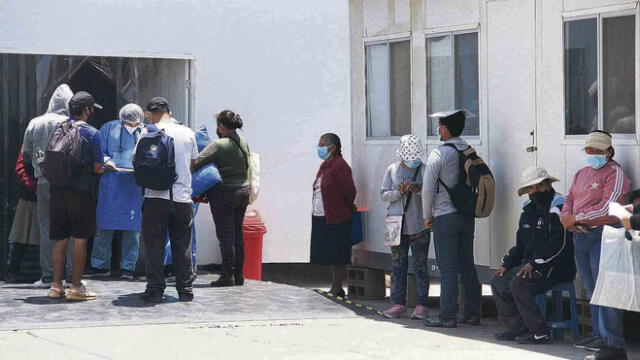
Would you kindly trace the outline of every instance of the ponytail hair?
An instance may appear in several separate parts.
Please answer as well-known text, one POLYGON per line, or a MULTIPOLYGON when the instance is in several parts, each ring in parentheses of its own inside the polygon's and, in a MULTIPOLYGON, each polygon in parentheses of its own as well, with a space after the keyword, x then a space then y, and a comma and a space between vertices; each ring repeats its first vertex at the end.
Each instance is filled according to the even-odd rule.
POLYGON ((237 114, 230 110, 224 110, 217 115, 217 121, 221 124, 227 129, 232 130, 241 129, 243 126, 243 121, 239 114, 237 114))

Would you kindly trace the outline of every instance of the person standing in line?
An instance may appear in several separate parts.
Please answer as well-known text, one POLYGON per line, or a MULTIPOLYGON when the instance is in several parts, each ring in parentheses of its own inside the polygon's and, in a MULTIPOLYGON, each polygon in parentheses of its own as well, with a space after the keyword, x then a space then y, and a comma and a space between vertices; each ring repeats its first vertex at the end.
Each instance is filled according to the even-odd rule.
POLYGON ((216 230, 216 234, 220 244, 222 259, 222 273, 219 279, 210 283, 212 287, 224 287, 244 284, 243 268, 244 262, 244 243, 242 231, 242 226, 246 210, 249 203, 250 191, 248 179, 249 159, 250 152, 246 140, 238 134, 237 129, 243 128, 243 121, 239 115, 229 110, 224 110, 216 116, 217 128, 216 132, 219 139, 208 145, 199 155, 192 168, 194 172, 209 163, 214 163, 218 168, 223 182, 213 186, 207 193, 216 230))
MULTIPOLYGON (((86 240, 96 235, 96 210, 92 184, 94 174, 100 174, 104 173, 102 147, 98 131, 88 123, 96 108, 102 109, 88 92, 80 91, 73 96, 69 102, 70 117, 68 121, 72 126, 76 127, 81 140, 79 152, 80 164, 71 164, 72 170, 71 182, 67 187, 51 186, 50 221, 50 238, 56 241, 53 250, 53 282, 47 296, 55 299, 64 297, 68 300, 91 300, 96 299, 96 294, 88 290, 81 282, 86 260, 86 240), (70 239, 73 244, 72 279, 72 286, 67 292, 62 285, 67 247, 70 239)), ((46 162, 53 161, 47 157, 46 162)))
POLYGON ((499 316, 508 329, 495 334, 495 339, 503 341, 515 341, 521 344, 549 344, 553 342, 550 328, 536 301, 537 296, 545 293, 555 285, 573 281, 576 272, 571 233, 565 230, 560 222, 560 214, 565 198, 553 189, 552 183, 558 181, 543 168, 531 167, 523 172, 521 185, 518 190, 518 196, 528 194, 529 198, 524 204, 516 237, 516 243, 502 259, 502 263, 491 279, 492 292, 499 316))
MULTIPOLYGON (((590 299, 593 294, 598 277, 602 236, 604 225, 618 226, 620 219, 608 215, 609 203, 614 202, 624 202, 624 196, 630 189, 630 179, 625 175, 621 165, 614 160, 615 151, 612 145, 612 136, 606 132, 597 130, 588 134, 584 148, 588 165, 577 172, 570 187, 562 213, 561 221, 565 228, 574 233, 574 241, 575 257, 578 273, 590 299)), ((593 333, 573 345, 591 351, 596 351, 595 355, 588 356, 584 359, 610 360, 608 359, 626 359, 625 342, 623 335, 623 310, 594 305, 590 305, 593 333)))
POLYGON ((424 173, 424 165, 420 159, 425 155, 425 150, 419 137, 415 135, 406 135, 400 138, 400 147, 396 151, 396 155, 400 160, 389 165, 385 173, 380 194, 382 200, 389 203, 386 215, 393 216, 403 216, 401 244, 391 247, 392 263, 392 279, 391 298, 393 305, 382 314, 388 318, 398 318, 406 315, 407 290, 407 279, 410 248, 414 261, 413 268, 415 273, 417 298, 415 309, 411 315, 412 319, 423 320, 427 315, 427 306, 429 287, 429 273, 427 264, 430 239, 430 232, 424 228, 421 199, 422 180, 424 173))
MULTIPOLYGON (((24 134, 22 152, 25 163, 33 166, 35 177, 37 181, 37 213, 40 235, 40 245, 39 252, 42 275, 40 279, 33 284, 37 288, 49 288, 53 280, 52 253, 55 242, 49 235, 50 226, 49 222, 50 198, 50 184, 44 176, 42 167, 49 138, 57 126, 68 119, 69 113, 68 104, 73 95, 72 91, 67 84, 62 84, 55 89, 50 99, 46 113, 31 120, 24 134)), ((66 268, 67 275, 71 273, 71 262, 67 261, 66 268)), ((67 251, 67 258, 71 259, 72 243, 67 251)))
POLYGON ((464 307, 461 321, 469 325, 480 326, 480 285, 475 267, 473 249, 475 225, 474 216, 461 213, 454 205, 443 183, 449 188, 453 188, 460 178, 459 151, 467 150, 469 146, 460 136, 463 131, 468 113, 462 109, 429 115, 439 120, 438 131, 441 139, 444 143, 428 155, 422 189, 422 202, 425 229, 433 229, 436 258, 441 276, 440 315, 433 317, 427 317, 424 322, 426 326, 452 328, 457 326, 458 279, 461 279, 464 290, 464 307))
MULTIPOLYGON (((140 296, 145 302, 158 303, 163 302, 163 294, 166 287, 164 272, 164 253, 167 234, 170 236, 174 271, 176 278, 176 287, 180 302, 190 302, 194 298, 192 285, 194 278, 190 252, 191 240, 191 231, 193 222, 191 176, 190 168, 198 155, 194 132, 189 128, 172 121, 168 100, 161 97, 154 97, 148 103, 146 109, 146 115, 157 129, 173 139, 175 159, 175 172, 177 177, 170 191, 145 189, 142 211, 142 234, 145 247, 145 270, 147 282, 146 289, 140 296)), ((146 130, 151 130, 149 125, 146 130)))
POLYGON ((139 253, 139 241, 141 226, 141 210, 143 198, 140 187, 136 183, 134 178, 132 160, 134 149, 144 126, 144 112, 137 104, 127 104, 119 111, 119 119, 108 122, 102 126, 99 132, 102 141, 105 166, 105 171, 100 180, 97 213, 98 236, 94 239, 91 262, 92 270, 90 274, 94 276, 109 276, 111 272, 111 249, 112 241, 115 231, 122 231, 122 251, 120 263, 120 278, 130 280, 134 278, 135 267, 139 253))
POLYGON ((340 139, 336 134, 328 133, 321 136, 318 143, 317 154, 323 161, 317 173, 313 186, 311 243, 310 252, 310 260, 312 264, 331 266, 333 281, 329 292, 344 297, 343 281, 347 265, 351 263, 351 254, 352 242, 351 238, 352 218, 352 213, 355 209, 356 188, 353 180, 351 168, 342 157, 340 139))
POLYGON ((19 152, 15 168, 15 174, 20 186, 20 191, 19 198, 14 217, 10 234, 8 239, 13 245, 9 267, 5 279, 6 283, 16 282, 20 269, 21 263, 29 246, 38 246, 40 241, 39 224, 37 214, 37 199, 36 194, 37 188, 37 184, 33 174, 33 168, 30 164, 24 163, 23 154, 19 152))

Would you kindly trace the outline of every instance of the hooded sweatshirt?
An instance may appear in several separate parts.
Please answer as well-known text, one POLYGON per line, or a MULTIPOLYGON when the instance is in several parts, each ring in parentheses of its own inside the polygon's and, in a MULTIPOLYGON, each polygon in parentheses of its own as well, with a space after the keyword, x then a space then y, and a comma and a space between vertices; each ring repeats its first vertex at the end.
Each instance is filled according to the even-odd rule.
POLYGON ((599 169, 594 169, 589 166, 578 171, 575 175, 564 205, 562 209, 562 216, 571 215, 575 215, 577 223, 590 227, 594 227, 619 223, 619 219, 608 215, 609 203, 614 202, 624 202, 624 195, 630 190, 630 180, 624 173, 620 164, 612 160, 599 169))
POLYGON ((34 174, 39 183, 46 182, 41 170, 40 166, 44 160, 45 151, 48 145, 50 135, 55 129, 58 124, 68 119, 69 115, 68 104, 73 94, 68 85, 62 84, 56 88, 49 102, 48 108, 46 113, 31 120, 29 123, 24 135, 22 151, 25 162, 31 164, 34 169, 34 174))
POLYGON ((453 187, 458 182, 459 176, 459 160, 457 151, 449 146, 445 146, 444 144, 454 144, 458 150, 463 150, 467 149, 468 145, 462 138, 453 138, 446 141, 442 145, 430 152, 428 156, 424 173, 422 193, 422 203, 424 219, 428 219, 432 216, 436 217, 457 212, 457 210, 453 204, 448 193, 444 187, 439 186, 438 179, 440 179, 449 187, 453 187))

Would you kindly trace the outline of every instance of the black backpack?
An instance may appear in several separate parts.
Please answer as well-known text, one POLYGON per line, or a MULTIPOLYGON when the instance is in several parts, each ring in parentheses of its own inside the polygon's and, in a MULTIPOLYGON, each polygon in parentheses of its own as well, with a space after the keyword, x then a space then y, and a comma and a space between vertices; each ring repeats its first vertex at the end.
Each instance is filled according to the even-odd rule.
POLYGON ((82 154, 82 139, 80 135, 79 127, 82 122, 76 122, 64 121, 56 128, 50 136, 49 140, 45 153, 44 163, 42 167, 44 176, 52 186, 65 188, 70 186, 73 178, 77 176, 85 165, 82 154))
POLYGON ((172 188, 177 178, 175 158, 174 139, 161 130, 152 125, 147 125, 148 132, 141 137, 137 145, 133 160, 134 175, 137 184, 143 188, 162 191, 169 190, 172 198, 172 188))
POLYGON ((458 181, 454 186, 450 188, 438 177, 438 181, 447 191, 455 208, 461 213, 467 215, 479 218, 484 218, 489 216, 493 208, 495 195, 495 181, 489 168, 486 164, 483 159, 478 156, 475 150, 470 145, 463 151, 459 150, 454 144, 449 143, 443 145, 454 148, 458 154, 459 168, 460 168, 458 181))

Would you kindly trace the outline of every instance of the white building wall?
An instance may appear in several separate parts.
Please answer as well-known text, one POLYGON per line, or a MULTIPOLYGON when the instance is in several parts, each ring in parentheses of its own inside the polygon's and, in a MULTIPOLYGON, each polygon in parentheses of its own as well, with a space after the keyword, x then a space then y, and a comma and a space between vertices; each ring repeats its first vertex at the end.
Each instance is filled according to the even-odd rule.
MULTIPOLYGON (((195 125, 207 124, 211 131, 215 126, 214 113, 227 108, 242 114, 246 128, 244 132, 252 150, 262 155, 261 197, 252 207, 260 212, 268 228, 264 248, 264 262, 308 262, 311 206, 311 185, 320 162, 315 153, 315 146, 321 133, 336 132, 343 140, 345 157, 350 161, 351 146, 348 2, 341 0, 306 1, 288 0, 267 1, 253 0, 224 1, 198 0, 113 0, 108 2, 95 0, 32 1, 7 0, 0 2, 0 52, 23 53, 147 57, 171 57, 193 59, 194 75, 195 125)), ((199 263, 218 262, 219 252, 208 207, 203 206, 197 218, 199 263)))

